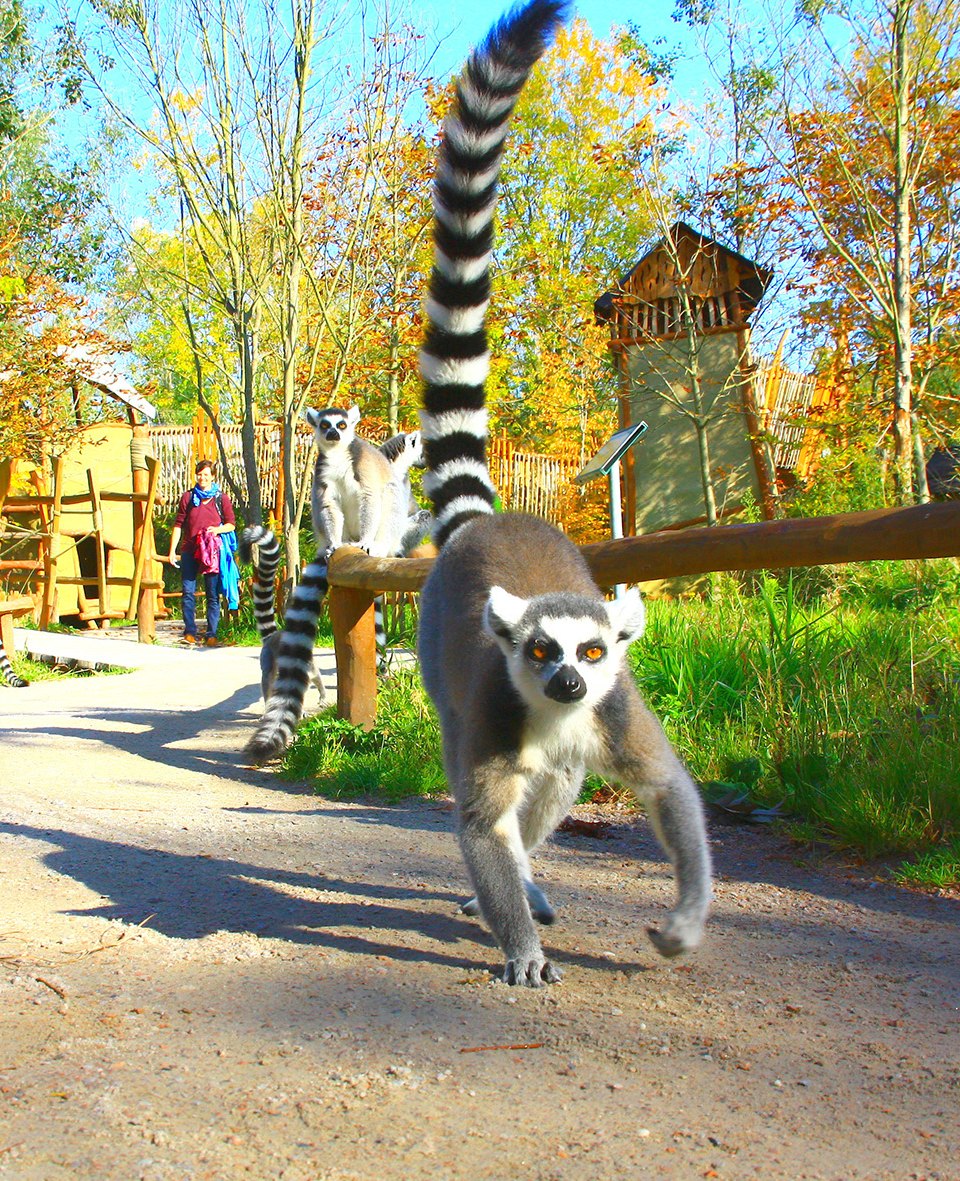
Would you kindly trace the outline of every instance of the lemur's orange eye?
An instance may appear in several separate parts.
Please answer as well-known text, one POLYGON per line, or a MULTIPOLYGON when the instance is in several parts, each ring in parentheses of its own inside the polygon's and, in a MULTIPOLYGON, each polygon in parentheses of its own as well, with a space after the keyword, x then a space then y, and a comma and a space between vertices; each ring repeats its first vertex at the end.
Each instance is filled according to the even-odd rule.
POLYGON ((538 661, 545 661, 547 658, 547 652, 545 646, 542 644, 535 644, 531 649, 531 654, 534 659, 538 661))
POLYGON ((598 661, 604 657, 606 653, 604 646, 598 643, 594 643, 586 646, 580 651, 581 658, 589 662, 594 662, 598 661))

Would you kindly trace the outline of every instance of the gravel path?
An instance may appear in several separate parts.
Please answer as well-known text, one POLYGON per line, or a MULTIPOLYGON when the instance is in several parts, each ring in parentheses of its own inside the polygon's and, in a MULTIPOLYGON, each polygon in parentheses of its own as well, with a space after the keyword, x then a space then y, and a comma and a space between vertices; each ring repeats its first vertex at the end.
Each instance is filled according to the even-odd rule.
MULTIPOLYGON (((257 653, 249 648, 190 652, 134 649, 148 665, 126 675, 67 680, 0 692, 0 1177, 28 1181, 176 1181, 246 1177, 290 1181, 406 1181, 524 1177, 526 1181, 642 1179, 960 1178, 960 899, 919 895, 874 882, 867 870, 809 859, 766 830, 714 826, 718 897, 704 948, 685 963, 659 961, 643 933, 671 896, 671 877, 644 824, 610 813, 604 840, 578 832, 560 833, 536 860, 561 914, 544 941, 566 975, 563 984, 537 992, 509 989, 491 980, 500 958, 482 924, 457 913, 468 888, 445 804, 328 803, 266 771, 243 767, 238 754, 259 716, 257 653)), ((85 658, 118 662, 122 640, 83 637, 85 658)))

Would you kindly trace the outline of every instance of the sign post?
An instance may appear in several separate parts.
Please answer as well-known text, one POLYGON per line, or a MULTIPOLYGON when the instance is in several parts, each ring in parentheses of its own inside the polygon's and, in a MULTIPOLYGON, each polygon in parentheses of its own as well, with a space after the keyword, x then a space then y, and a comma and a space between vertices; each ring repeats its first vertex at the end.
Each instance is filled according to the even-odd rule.
MULTIPOLYGON (((573 480, 577 484, 584 484, 604 474, 608 477, 611 531, 611 537, 616 540, 623 537, 622 513, 620 489, 620 462, 626 451, 644 435, 648 428, 645 420, 617 431, 611 437, 573 480)), ((615 598, 620 598, 625 590, 622 583, 614 587, 615 598)))

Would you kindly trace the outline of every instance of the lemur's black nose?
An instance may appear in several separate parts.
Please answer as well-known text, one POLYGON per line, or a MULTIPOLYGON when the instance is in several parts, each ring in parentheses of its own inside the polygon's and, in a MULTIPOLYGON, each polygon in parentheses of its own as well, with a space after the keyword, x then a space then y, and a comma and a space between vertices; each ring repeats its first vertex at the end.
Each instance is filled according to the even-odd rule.
POLYGON ((551 678, 545 689, 546 695, 551 699, 560 703, 567 703, 579 700, 586 694, 586 684, 577 672, 572 666, 562 666, 551 678))
POLYGON ((340 436, 339 432, 335 429, 331 429, 327 432, 325 437, 327 441, 335 441, 339 440, 340 436))

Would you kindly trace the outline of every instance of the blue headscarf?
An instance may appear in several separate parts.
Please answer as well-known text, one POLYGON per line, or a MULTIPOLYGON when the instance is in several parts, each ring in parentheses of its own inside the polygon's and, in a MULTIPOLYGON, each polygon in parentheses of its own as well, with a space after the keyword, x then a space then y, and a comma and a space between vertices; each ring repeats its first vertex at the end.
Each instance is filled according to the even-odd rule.
POLYGON ((214 481, 208 490, 204 491, 196 484, 192 491, 192 502, 194 507, 198 507, 202 502, 207 501, 216 496, 220 493, 219 485, 214 481))

